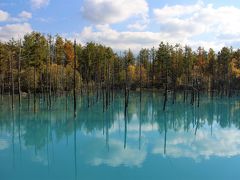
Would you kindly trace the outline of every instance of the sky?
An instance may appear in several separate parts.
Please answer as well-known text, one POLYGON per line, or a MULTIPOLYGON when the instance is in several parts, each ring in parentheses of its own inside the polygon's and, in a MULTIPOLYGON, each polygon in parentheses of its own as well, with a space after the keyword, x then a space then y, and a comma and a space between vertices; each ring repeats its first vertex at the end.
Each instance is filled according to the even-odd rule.
POLYGON ((182 45, 188 45, 196 49, 201 46, 207 49, 211 48, 218 50, 225 46, 231 46, 234 48, 240 48, 240 4, 239 0, 198 0, 194 1, 186 0, 174 0, 170 1, 164 0, 0 0, 0 41, 7 41, 12 38, 16 39, 23 38, 24 34, 34 31, 53 35, 58 34, 71 40, 75 39, 80 43, 84 44, 91 41, 109 46, 117 51, 129 49, 138 50, 142 48, 146 48, 157 47, 160 42, 168 42, 173 45, 179 43, 182 45))

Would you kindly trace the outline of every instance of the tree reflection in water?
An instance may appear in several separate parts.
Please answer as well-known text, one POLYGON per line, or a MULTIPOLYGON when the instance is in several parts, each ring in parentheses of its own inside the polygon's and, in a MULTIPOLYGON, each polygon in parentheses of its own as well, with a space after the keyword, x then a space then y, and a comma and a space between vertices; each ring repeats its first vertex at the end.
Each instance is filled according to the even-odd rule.
MULTIPOLYGON (((142 94, 141 103, 139 103, 139 94, 131 92, 126 117, 124 114, 124 95, 120 93, 116 93, 113 102, 106 112, 102 111, 102 103, 99 101, 89 108, 86 105, 87 98, 83 96, 78 106, 76 119, 70 115, 73 108, 70 106, 72 99, 69 98, 69 109, 67 113, 65 110, 65 98, 56 98, 50 113, 42 102, 39 103, 35 114, 28 110, 28 99, 23 99, 21 108, 19 110, 16 102, 14 113, 8 106, 1 106, 0 121, 0 140, 7 135, 11 136, 13 165, 16 158, 15 154, 17 150, 16 147, 19 147, 20 157, 22 156, 22 151, 32 149, 36 156, 44 149, 46 153, 47 165, 50 166, 58 149, 53 147, 60 142, 67 140, 67 144, 72 142, 68 137, 73 136, 74 158, 75 176, 77 177, 77 169, 78 164, 77 160, 80 152, 85 155, 83 156, 87 162, 93 165, 105 164, 116 166, 121 164, 140 165, 144 160, 147 153, 159 154, 174 157, 189 157, 195 159, 202 157, 207 158, 211 156, 230 156, 239 155, 240 137, 240 118, 239 98, 235 97, 222 99, 215 96, 213 100, 206 95, 201 96, 201 102, 200 107, 192 106, 188 103, 183 103, 183 95, 178 93, 175 104, 169 103, 165 112, 162 111, 162 98, 160 93, 151 93, 146 92, 142 94), (129 159, 129 155, 133 156, 133 159, 129 159), (222 142, 225 147, 220 147, 222 142), (105 143, 101 138, 105 137, 105 143)), ((0 143, 0 154, 2 149, 10 147, 0 143)), ((4 97, 7 103, 8 97, 4 97)))

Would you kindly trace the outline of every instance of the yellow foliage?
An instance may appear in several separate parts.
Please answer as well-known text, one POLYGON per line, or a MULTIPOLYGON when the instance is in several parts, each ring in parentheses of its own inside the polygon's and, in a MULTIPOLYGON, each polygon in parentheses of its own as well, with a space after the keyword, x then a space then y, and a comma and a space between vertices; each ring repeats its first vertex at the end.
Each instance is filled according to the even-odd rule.
POLYGON ((238 63, 236 59, 233 59, 230 63, 230 68, 232 69, 230 69, 233 75, 234 75, 238 78, 240 78, 240 67, 238 67, 238 63))
POLYGON ((135 65, 129 65, 128 68, 128 79, 131 81, 136 81, 136 69, 135 65))

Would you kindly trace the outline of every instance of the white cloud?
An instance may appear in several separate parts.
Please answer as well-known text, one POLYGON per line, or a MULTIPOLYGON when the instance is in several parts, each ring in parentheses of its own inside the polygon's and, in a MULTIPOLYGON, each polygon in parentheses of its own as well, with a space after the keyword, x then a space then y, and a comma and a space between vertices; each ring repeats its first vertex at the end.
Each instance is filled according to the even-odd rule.
POLYGON ((163 42, 167 42, 173 45, 177 43, 190 45, 197 49, 198 46, 202 46, 208 48, 221 49, 220 45, 225 45, 219 42, 209 41, 192 41, 186 36, 180 36, 177 34, 166 32, 162 32, 140 31, 118 31, 113 29, 107 25, 99 25, 94 28, 90 26, 84 28, 81 33, 76 33, 72 35, 72 39, 76 38, 80 42, 84 44, 91 41, 104 44, 111 47, 117 51, 123 51, 129 48, 135 52, 136 52, 142 48, 152 48, 153 46, 158 47, 159 43, 163 41, 163 42))
POLYGON ((31 0, 32 7, 35 8, 40 8, 48 5, 50 0, 31 0))
POLYGON ((26 11, 22 11, 19 15, 20 18, 27 19, 31 19, 32 18, 32 14, 31 13, 26 11))
POLYGON ((81 43, 85 43, 91 41, 104 44, 111 47, 116 50, 125 50, 129 48, 133 50, 138 49, 145 46, 157 44, 157 39, 159 39, 158 36, 162 33, 142 32, 134 32, 128 31, 120 32, 113 29, 108 26, 102 27, 97 26, 97 30, 94 30, 94 28, 90 26, 89 27, 85 27, 81 33, 79 34, 74 34, 73 36, 78 39, 81 43))
POLYGON ((3 22, 8 20, 9 16, 8 12, 7 12, 0 10, 0 22, 3 22))
POLYGON ((193 5, 189 5, 185 6, 183 5, 179 5, 169 6, 167 5, 162 8, 156 9, 153 10, 154 14, 156 15, 160 22, 161 21, 168 21, 169 17, 173 18, 174 17, 180 17, 184 15, 191 15, 196 12, 202 9, 203 5, 203 4, 200 0, 199 2, 193 5))
POLYGON ((147 26, 140 23, 136 22, 137 23, 130 24, 126 27, 128 27, 128 29, 139 30, 140 30, 140 31, 145 29, 146 27, 147 26))
MULTIPOLYGON (((204 129, 199 129, 196 136, 193 136, 193 132, 189 133, 181 131, 182 132, 169 132, 167 135, 167 139, 166 152, 167 156, 175 158, 180 158, 184 157, 187 158, 191 158, 197 161, 204 159, 208 159, 214 156, 221 157, 229 157, 236 156, 240 155, 240 134, 239 130, 235 128, 231 128, 225 129, 217 128, 211 136, 211 131, 204 129)), ((152 153, 159 154, 163 155, 163 150, 164 144, 163 140, 155 142, 155 147, 153 148, 152 153)))
POLYGON ((134 17, 147 18, 148 14, 148 10, 149 10, 147 2, 144 0, 130 0, 132 1, 126 0, 85 0, 81 9, 82 12, 84 17, 96 24, 109 24, 121 22, 126 20, 130 18, 130 17, 134 17))
POLYGON ((236 22, 240 22, 240 9, 232 6, 227 6, 215 7, 211 4, 204 4, 201 0, 192 5, 183 5, 165 6, 161 8, 153 9, 153 17, 148 18, 148 4, 144 1, 127 1, 123 0, 119 1, 114 1, 111 5, 110 0, 85 0, 82 10, 84 16, 96 24, 105 24, 85 27, 80 33, 73 35, 80 40, 80 42, 85 43, 89 41, 93 41, 107 45, 112 47, 116 50, 125 50, 129 48, 135 51, 144 48, 150 48, 153 46, 157 46, 161 41, 173 44, 179 43, 183 45, 188 45, 196 49, 200 46, 204 47, 206 49, 212 48, 219 51, 223 46, 238 45, 240 44, 240 24, 236 22), (128 30, 117 30, 106 24, 116 23, 125 20, 135 15, 138 15, 142 17, 127 25, 128 30), (143 31, 148 26, 159 26, 159 31, 143 31))
POLYGON ((236 22, 240 22, 240 9, 232 6, 224 6, 215 8, 212 4, 204 4, 201 0, 195 4, 186 6, 182 5, 166 6, 162 8, 154 9, 153 12, 157 21, 160 25, 162 32, 168 32, 174 34, 178 34, 187 37, 192 37, 198 35, 213 33, 216 40, 223 34, 240 35, 240 24, 236 22))
POLYGON ((131 30, 142 31, 147 28, 147 27, 149 23, 150 22, 148 18, 144 18, 141 20, 139 20, 133 23, 128 25, 127 28, 131 30))
POLYGON ((110 140, 109 145, 109 151, 107 150, 105 145, 105 141, 97 137, 96 142, 90 141, 86 144, 84 144, 85 149, 84 154, 87 163, 92 165, 95 166, 103 165, 104 164, 113 167, 117 167, 123 165, 129 167, 141 167, 141 166, 145 159, 147 154, 145 147, 142 147, 141 151, 139 151, 138 147, 132 147, 128 145, 125 150, 123 147, 123 143, 121 140, 115 139, 110 140))
POLYGON ((0 40, 3 41, 7 41, 12 38, 17 39, 21 38, 27 33, 31 32, 32 30, 32 28, 30 24, 28 23, 19 23, 15 24, 8 24, 4 26, 0 26, 0 40))
POLYGON ((13 17, 7 12, 0 10, 0 22, 16 22, 14 23, 19 22, 17 23, 22 22, 27 21, 27 20, 32 18, 32 14, 31 13, 26 11, 21 11, 23 12, 19 13, 17 17, 13 17))
POLYGON ((93 135, 86 144, 83 145, 84 149, 81 150, 81 154, 84 154, 85 161, 90 164, 96 166, 104 164, 115 167, 122 165, 133 167, 132 166, 141 167, 149 153, 163 156, 167 156, 171 158, 189 158, 198 162, 200 161, 209 159, 213 157, 226 158, 232 157, 240 155, 240 130, 234 127, 222 128, 216 122, 212 125, 213 130, 211 134, 210 126, 207 125, 198 129, 196 136, 194 127, 188 131, 183 130, 183 129, 176 131, 169 129, 167 130, 166 154, 164 154, 164 133, 159 134, 154 124, 154 130, 151 130, 150 124, 143 124, 142 129, 141 150, 138 149, 139 127, 136 123, 137 119, 132 122, 127 126, 127 148, 123 149, 123 141, 122 136, 117 136, 119 132, 124 133, 123 127, 122 125, 120 131, 115 131, 116 126, 112 126, 110 130, 109 147, 109 152, 107 149, 103 134, 99 131, 99 136, 93 135))

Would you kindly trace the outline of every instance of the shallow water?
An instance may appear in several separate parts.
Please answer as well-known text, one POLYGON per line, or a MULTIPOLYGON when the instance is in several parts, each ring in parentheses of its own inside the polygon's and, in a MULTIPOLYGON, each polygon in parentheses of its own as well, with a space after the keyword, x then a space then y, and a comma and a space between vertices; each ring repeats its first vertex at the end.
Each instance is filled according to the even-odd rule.
POLYGON ((128 116, 124 117, 124 95, 116 93, 113 101, 107 111, 103 113, 102 101, 93 104, 88 109, 86 98, 78 97, 77 117, 74 121, 73 115, 71 97, 68 101, 68 109, 66 110, 65 98, 58 98, 53 101, 52 111, 48 111, 46 104, 43 100, 37 100, 37 113, 33 113, 32 99, 29 106, 27 99, 23 99, 22 106, 19 110, 16 96, 14 111, 10 110, 9 99, 6 95, 0 105, 0 180, 51 180, 82 179, 86 180, 97 179, 123 179, 127 180, 134 179, 157 179, 180 180, 240 179, 239 165, 240 161, 240 99, 236 97, 230 99, 226 98, 221 99, 216 97, 212 99, 202 94, 200 101, 200 107, 191 106, 189 102, 184 103, 181 95, 177 95, 177 102, 173 105, 170 98, 165 112, 162 111, 162 98, 160 93, 144 93, 140 105, 138 93, 131 93, 129 101, 128 116))

